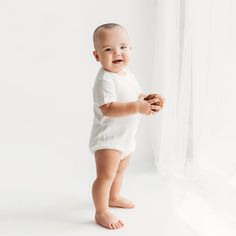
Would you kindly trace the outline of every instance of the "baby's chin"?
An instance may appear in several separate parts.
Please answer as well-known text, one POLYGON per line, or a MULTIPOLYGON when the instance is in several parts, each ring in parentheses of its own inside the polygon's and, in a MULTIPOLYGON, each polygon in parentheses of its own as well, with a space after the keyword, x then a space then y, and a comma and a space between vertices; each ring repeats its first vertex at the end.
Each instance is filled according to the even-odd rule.
POLYGON ((103 68, 106 70, 113 73, 122 73, 122 72, 125 67, 126 66, 121 66, 123 67, 115 68, 103 68))

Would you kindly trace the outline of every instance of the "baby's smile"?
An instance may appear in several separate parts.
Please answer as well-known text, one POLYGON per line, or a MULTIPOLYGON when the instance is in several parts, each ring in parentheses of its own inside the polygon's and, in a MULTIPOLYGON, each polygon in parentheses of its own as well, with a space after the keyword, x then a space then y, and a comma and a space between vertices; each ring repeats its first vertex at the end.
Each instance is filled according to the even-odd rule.
POLYGON ((120 59, 112 61, 112 63, 117 64, 123 61, 122 59, 120 59))

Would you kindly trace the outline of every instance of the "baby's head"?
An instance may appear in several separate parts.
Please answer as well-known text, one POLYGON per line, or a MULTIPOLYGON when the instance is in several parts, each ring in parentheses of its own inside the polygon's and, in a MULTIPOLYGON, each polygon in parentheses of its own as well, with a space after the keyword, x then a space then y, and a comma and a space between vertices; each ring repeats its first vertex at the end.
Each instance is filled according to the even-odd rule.
POLYGON ((120 25, 113 23, 109 23, 107 24, 103 24, 96 28, 93 35, 93 39, 95 51, 93 53, 97 61, 99 61, 104 69, 111 72, 118 73, 122 73, 123 68, 129 63, 130 53, 131 48, 129 39, 127 31, 120 25))

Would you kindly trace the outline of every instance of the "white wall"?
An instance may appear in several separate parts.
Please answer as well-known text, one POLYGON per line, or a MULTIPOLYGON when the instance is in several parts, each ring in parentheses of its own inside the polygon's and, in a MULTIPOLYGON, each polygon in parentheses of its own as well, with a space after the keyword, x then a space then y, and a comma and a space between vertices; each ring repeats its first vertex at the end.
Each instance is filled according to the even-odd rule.
MULTIPOLYGON (((154 0, 147 1, 143 0, 115 1, 104 0, 96 1, 73 1, 51 0, 31 1, 23 0, 19 1, 10 0, 1 2, 0 15, 0 160, 0 185, 9 188, 17 185, 21 188, 25 186, 42 186, 46 184, 51 187, 57 184, 66 186, 73 180, 77 182, 80 176, 84 176, 84 180, 95 172, 93 159, 88 150, 88 141, 93 117, 92 110, 92 86, 99 66, 92 56, 92 33, 97 25, 107 22, 117 22, 123 25, 128 29, 133 45, 133 57, 130 68, 137 76, 145 92, 150 88, 148 84, 152 73, 153 42, 154 0)), ((130 168, 134 170, 143 169, 152 165, 152 155, 147 134, 145 129, 148 118, 143 117, 139 128, 137 140, 137 150, 130 168)))

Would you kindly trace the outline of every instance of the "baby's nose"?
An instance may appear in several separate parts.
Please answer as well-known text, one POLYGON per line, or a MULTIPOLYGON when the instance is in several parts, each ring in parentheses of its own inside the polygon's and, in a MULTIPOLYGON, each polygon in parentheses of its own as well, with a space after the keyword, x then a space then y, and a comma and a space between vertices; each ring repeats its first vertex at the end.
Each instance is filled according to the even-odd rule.
POLYGON ((114 56, 120 56, 121 54, 119 50, 115 50, 117 51, 114 51, 114 56))

